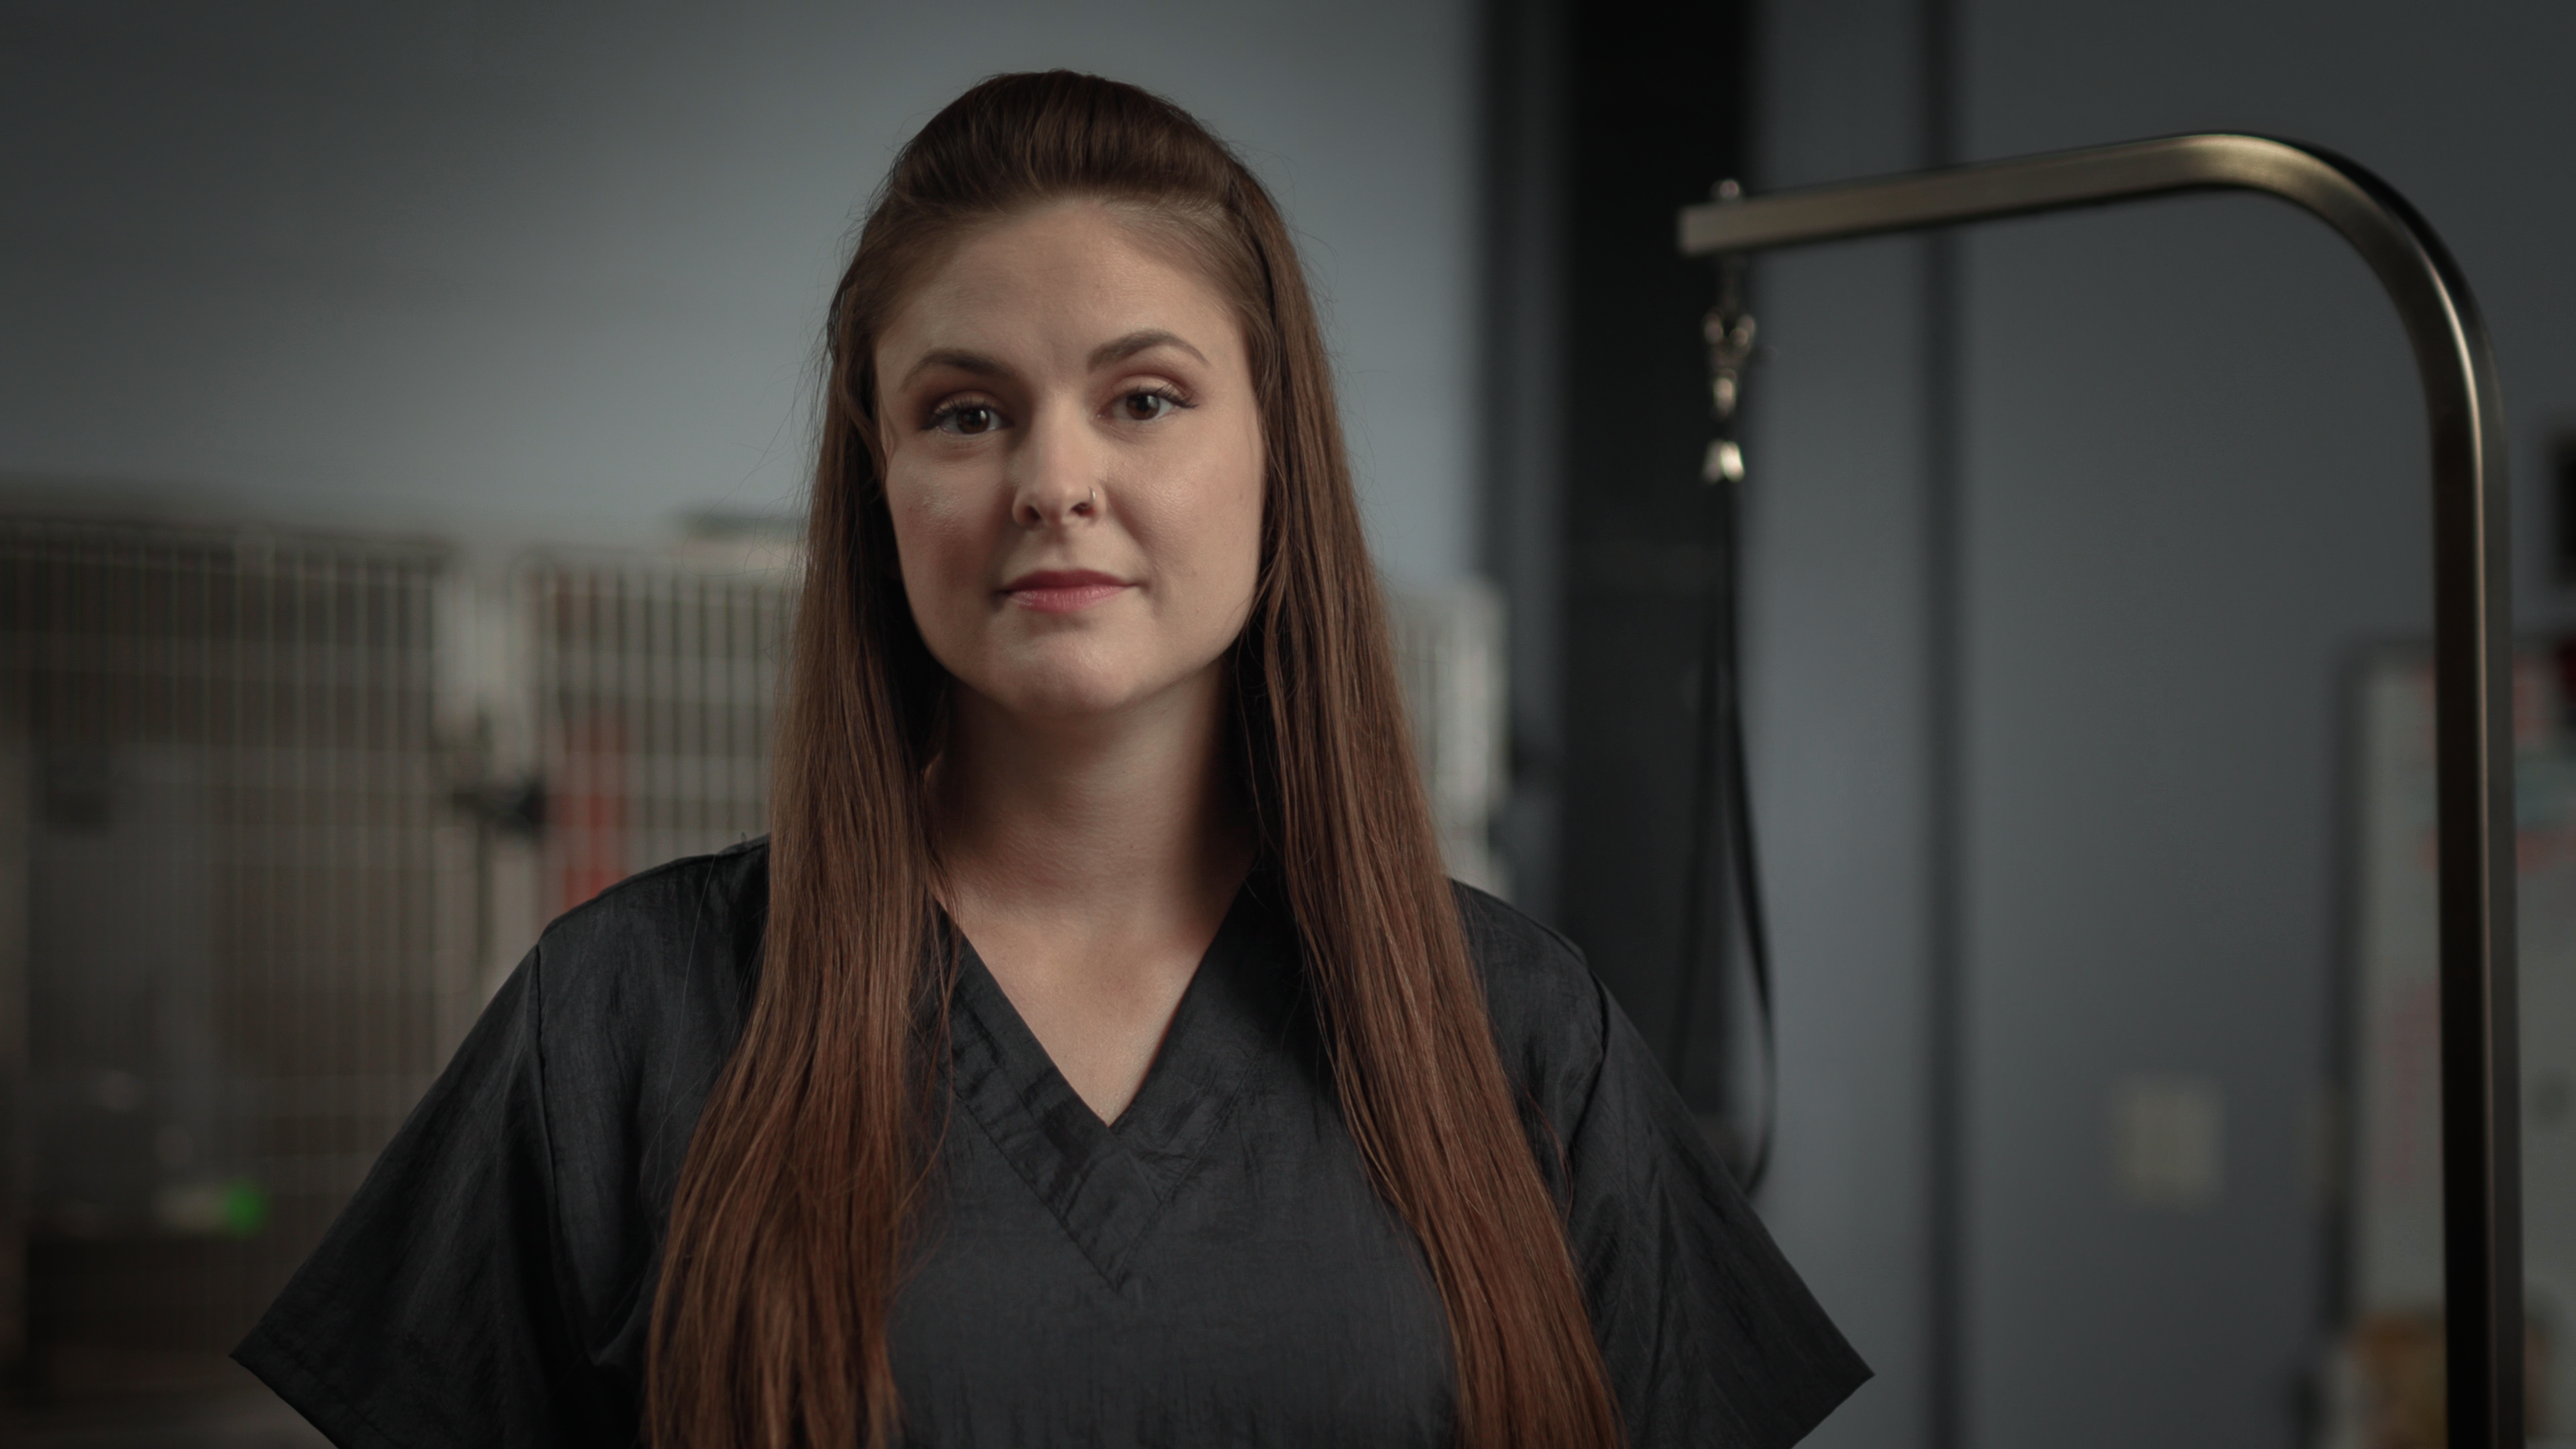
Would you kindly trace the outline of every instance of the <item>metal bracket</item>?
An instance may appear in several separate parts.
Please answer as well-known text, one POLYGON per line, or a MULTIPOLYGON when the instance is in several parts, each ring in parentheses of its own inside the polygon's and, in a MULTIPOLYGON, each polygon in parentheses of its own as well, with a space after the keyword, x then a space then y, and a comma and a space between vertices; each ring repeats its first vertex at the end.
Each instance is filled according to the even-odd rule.
POLYGON ((2440 1025, 2449 1444, 2521 1449, 2524 1408, 2510 686, 2507 504, 2495 370, 2486 332, 2463 275, 2435 233, 2402 196, 2360 165, 2317 148, 2251 135, 2211 134, 2173 137, 1687 207, 1677 214, 1679 247, 1686 256, 1726 255, 2217 189, 2253 190, 2286 199, 2325 220, 2359 252, 2383 284, 2407 331, 2425 390, 2432 454, 2440 1025))

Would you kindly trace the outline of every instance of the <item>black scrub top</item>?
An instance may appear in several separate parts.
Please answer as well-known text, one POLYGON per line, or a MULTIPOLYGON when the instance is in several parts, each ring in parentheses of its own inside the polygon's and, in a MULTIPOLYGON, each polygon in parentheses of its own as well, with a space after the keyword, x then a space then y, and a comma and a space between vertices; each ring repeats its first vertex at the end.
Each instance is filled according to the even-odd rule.
MULTIPOLYGON (((1446 1445, 1454 1391, 1443 1307, 1410 1231, 1372 1189, 1337 1108, 1280 890, 1257 874, 1237 898, 1187 991, 1137 1097, 1108 1125, 1065 1082, 984 966, 967 951, 951 1002, 951 1103, 935 1200, 917 1222, 913 1267, 894 1302, 890 1343, 907 1443, 926 1446, 1446 1445)), ((235 1355, 341 1446, 625 1446, 637 1443, 648 1327, 667 1214, 697 1116, 739 1033, 756 977, 767 896, 767 845, 756 843, 641 874, 555 922, 503 988, 333 1228, 235 1355)), ((1754 1217, 1632 1027, 1570 944, 1487 895, 1459 887, 1459 905, 1539 1168, 1558 1200, 1605 1364, 1632 1445, 1786 1446, 1800 1438, 1869 1375, 1754 1217)))

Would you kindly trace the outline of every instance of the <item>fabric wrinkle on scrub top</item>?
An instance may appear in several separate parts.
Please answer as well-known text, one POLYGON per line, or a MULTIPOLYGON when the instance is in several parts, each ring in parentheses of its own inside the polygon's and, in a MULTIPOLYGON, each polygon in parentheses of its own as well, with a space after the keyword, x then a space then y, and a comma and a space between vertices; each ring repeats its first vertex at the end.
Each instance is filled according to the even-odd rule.
MULTIPOLYGON (((949 999, 950 1101, 934 1183, 889 1325, 906 1443, 918 1445, 1447 1445, 1453 1407, 1449 1333, 1439 1297, 1412 1233, 1376 1193, 1342 1122, 1279 885, 1258 872, 1231 905, 1133 1101, 1110 1125, 1074 1092, 969 946, 949 999)), ((698 1113, 738 1034, 755 980, 768 891, 765 840, 638 875, 550 926, 237 1357, 342 1446, 629 1445, 637 1442, 651 1304, 670 1204, 698 1113)), ((1796 1442, 1869 1374, 1778 1253, 1629 1023, 1569 944, 1489 896, 1458 887, 1459 904, 1541 1175, 1565 1208, 1569 1244, 1631 1444, 1770 1448, 1796 1442)))

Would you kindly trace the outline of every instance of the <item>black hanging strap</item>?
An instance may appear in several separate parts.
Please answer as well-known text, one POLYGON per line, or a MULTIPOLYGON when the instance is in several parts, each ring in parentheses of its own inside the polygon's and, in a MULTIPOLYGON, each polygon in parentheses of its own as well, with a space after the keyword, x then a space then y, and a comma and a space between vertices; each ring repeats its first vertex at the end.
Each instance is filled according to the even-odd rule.
MULTIPOLYGON (((1741 491, 1746 473, 1735 431, 1745 369, 1752 357, 1756 323, 1743 306, 1743 259, 1730 256, 1719 261, 1720 297, 1705 319, 1715 434, 1703 462, 1708 558, 1697 687, 1691 798, 1692 814, 1680 948, 1678 1000, 1670 1028, 1669 1053, 1676 1079, 1682 1078, 1693 1045, 1697 995, 1711 913, 1711 855, 1724 846, 1755 999, 1763 1081, 1750 1159, 1743 1169, 1743 1190, 1757 1189, 1767 1170, 1776 1121, 1777 1065, 1768 937, 1756 854, 1743 723, 1739 630, 1741 491)), ((1718 188, 1719 200, 1732 200, 1741 193, 1731 181, 1718 188)))

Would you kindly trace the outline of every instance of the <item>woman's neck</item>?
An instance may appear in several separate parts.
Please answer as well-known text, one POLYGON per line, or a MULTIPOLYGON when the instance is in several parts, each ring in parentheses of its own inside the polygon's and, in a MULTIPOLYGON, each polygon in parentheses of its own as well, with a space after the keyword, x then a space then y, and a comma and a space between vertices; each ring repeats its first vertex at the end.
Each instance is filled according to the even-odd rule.
POLYGON ((930 778, 931 806, 951 908, 973 932, 976 918, 1044 922, 1078 937, 1159 932, 1224 911, 1252 856, 1251 830, 1225 736, 1228 708, 1223 664, 1193 680, 1112 716, 1033 720, 1014 715, 960 687, 952 709, 949 741, 930 778))
POLYGON ((1115 1121, 1137 1090, 1251 860, 1253 835, 1224 749, 1225 678, 1221 665, 1188 684, 1111 718, 1035 721, 1015 717, 959 687, 947 747, 928 780, 947 909, 1066 1081, 1104 1121, 1115 1121))

